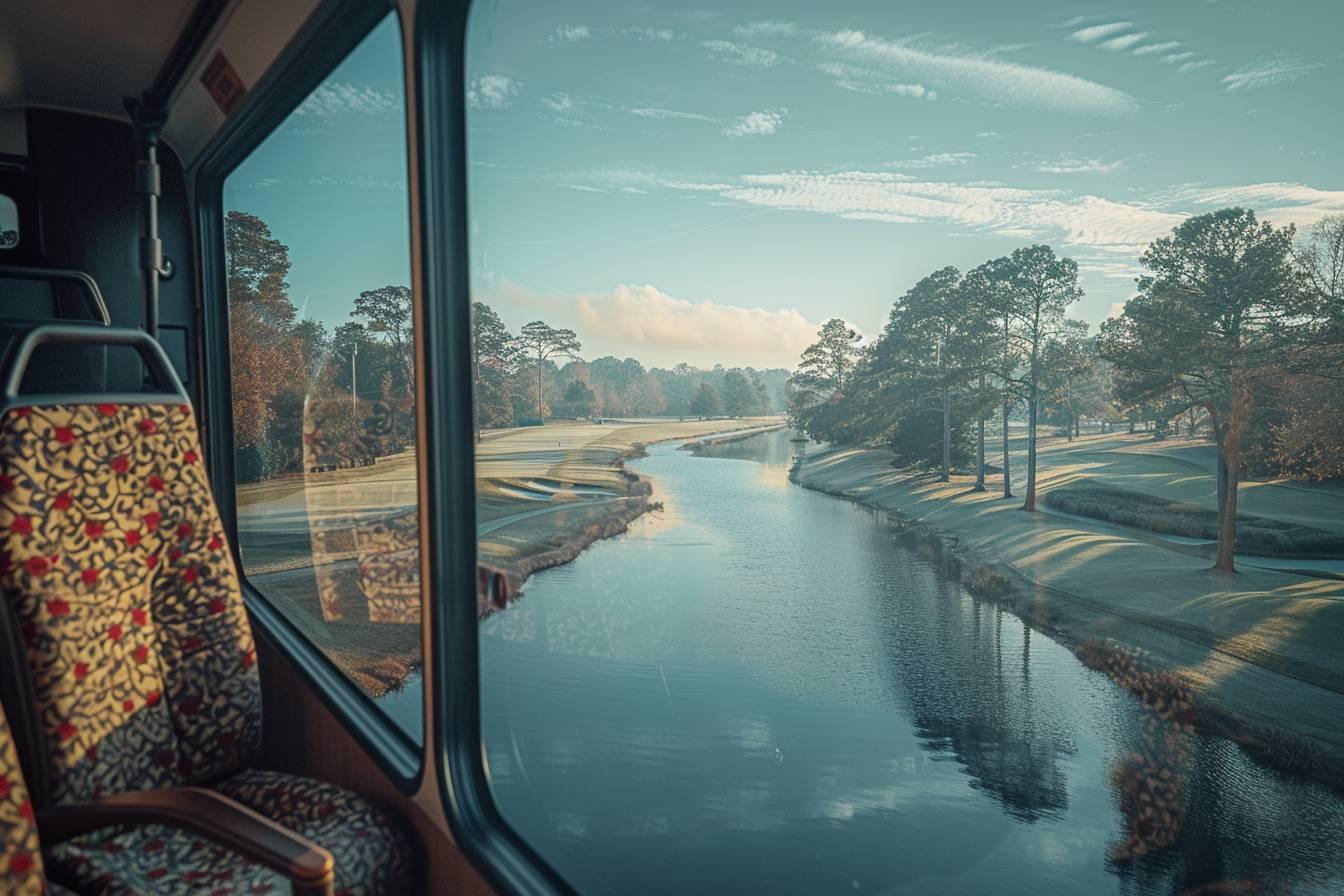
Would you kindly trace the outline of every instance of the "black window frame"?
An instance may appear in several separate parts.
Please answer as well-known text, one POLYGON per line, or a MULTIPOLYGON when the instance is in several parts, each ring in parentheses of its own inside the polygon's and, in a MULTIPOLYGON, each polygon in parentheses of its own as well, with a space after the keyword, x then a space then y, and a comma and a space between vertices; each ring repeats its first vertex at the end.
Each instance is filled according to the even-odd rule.
MULTIPOLYGON (((422 747, 405 734, 280 611, 248 580, 238 545, 228 320, 227 279, 223 227, 223 181, 310 95, 389 14, 397 16, 403 47, 402 69, 406 71, 405 21, 397 4, 385 1, 330 0, 320 5, 256 85, 252 87, 199 157, 194 183, 202 291, 202 368, 207 387, 202 390, 208 468, 221 518, 231 535, 232 548, 249 614, 268 639, 291 661, 308 685, 401 791, 409 796, 418 789, 423 775, 422 747)), ((422 718, 422 738, 428 736, 429 718, 422 718)), ((405 110, 403 126, 409 127, 410 109, 405 110)))
POLYGON ((412 208, 417 216, 417 322, 424 337, 417 342, 417 385, 421 407, 422 494, 428 494, 423 535, 429 570, 431 652, 426 674, 435 699, 427 721, 443 806, 457 845, 496 888, 509 893, 570 894, 577 892, 502 819, 489 784, 481 729, 479 671, 479 622, 475 597, 477 553, 475 455, 471 367, 470 278, 466 135, 467 79, 466 37, 471 0, 432 0, 416 7, 413 47, 415 128, 412 208))

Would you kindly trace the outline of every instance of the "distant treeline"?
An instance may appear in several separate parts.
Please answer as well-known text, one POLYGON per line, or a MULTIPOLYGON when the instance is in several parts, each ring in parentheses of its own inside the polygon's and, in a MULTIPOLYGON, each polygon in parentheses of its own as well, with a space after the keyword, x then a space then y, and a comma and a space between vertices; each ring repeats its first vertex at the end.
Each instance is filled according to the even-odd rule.
POLYGON ((723 368, 720 364, 705 370, 681 362, 670 369, 644 367, 637 359, 606 356, 587 361, 580 359, 581 343, 573 330, 555 328, 539 320, 524 325, 517 334, 510 333, 490 305, 477 301, 472 308, 477 423, 483 427, 500 427, 551 416, 564 418, 651 416, 735 417, 784 412, 785 386, 791 373, 784 369, 723 368))

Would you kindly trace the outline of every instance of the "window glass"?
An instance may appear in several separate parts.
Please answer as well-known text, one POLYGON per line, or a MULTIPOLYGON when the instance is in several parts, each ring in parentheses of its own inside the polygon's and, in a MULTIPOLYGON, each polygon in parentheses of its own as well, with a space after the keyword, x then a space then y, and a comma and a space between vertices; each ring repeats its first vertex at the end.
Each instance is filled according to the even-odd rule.
POLYGON ((638 3, 503 0, 476 4, 469 27, 467 86, 479 558, 506 571, 517 591, 507 606, 481 608, 482 727, 491 785, 505 820, 582 893, 1174 894, 1344 892, 1344 649, 1344 186, 1339 175, 1340 3, 1132 3, 1121 10, 1043 2, 638 3))
POLYGON ((397 21, 391 15, 226 179, 224 191, 234 438, 240 549, 246 577, 347 675, 417 738, 422 730, 419 701, 406 689, 418 679, 421 662, 413 343, 402 51, 397 21))
POLYGON ((19 245, 19 216, 17 206, 13 199, 0 193, 0 250, 13 249, 19 245))

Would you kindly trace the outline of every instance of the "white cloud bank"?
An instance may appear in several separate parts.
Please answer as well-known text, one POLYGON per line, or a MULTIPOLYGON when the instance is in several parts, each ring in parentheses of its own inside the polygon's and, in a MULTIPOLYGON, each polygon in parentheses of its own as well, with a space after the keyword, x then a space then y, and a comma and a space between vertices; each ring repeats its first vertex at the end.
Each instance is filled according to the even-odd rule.
POLYGON ((804 348, 815 340, 819 326, 795 309, 770 310, 719 304, 711 301, 693 302, 673 297, 650 285, 621 285, 608 292, 580 294, 575 301, 581 332, 596 344, 615 344, 664 353, 685 354, 688 360, 710 363, 715 362, 792 367, 804 348))
POLYGON ((803 349, 815 341, 821 323, 810 321, 797 308, 770 309, 723 304, 713 301, 694 302, 672 296, 652 285, 622 284, 609 290, 568 293, 535 290, 512 281, 483 278, 477 283, 491 282, 490 289, 477 289, 472 297, 489 304, 506 317, 506 324, 515 329, 525 321, 541 318, 556 326, 575 328, 583 343, 583 357, 589 359, 609 354, 638 357, 645 365, 670 367, 683 361, 703 367, 715 364, 794 368, 803 349))

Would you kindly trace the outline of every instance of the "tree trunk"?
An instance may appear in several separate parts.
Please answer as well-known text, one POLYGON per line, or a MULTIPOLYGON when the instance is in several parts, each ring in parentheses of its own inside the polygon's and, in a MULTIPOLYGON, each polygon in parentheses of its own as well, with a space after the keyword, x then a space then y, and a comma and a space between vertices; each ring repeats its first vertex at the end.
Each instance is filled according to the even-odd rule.
POLYGON ((1028 427, 1027 476, 1026 492, 1023 509, 1027 511, 1036 511, 1036 466, 1037 442, 1036 433, 1038 402, 1037 386, 1033 378, 1030 388, 1028 403, 1028 427))
POLYGON ((950 399, 949 390, 945 384, 942 390, 942 430, 943 434, 942 457, 940 480, 944 482, 950 482, 950 447, 951 439, 950 416, 950 399))
POLYGON ((1080 420, 1078 415, 1074 412, 1073 419, 1073 427, 1074 437, 1077 438, 1081 436, 1080 427, 1080 420))
POLYGON ((1010 470, 1009 435, 1009 418, 1011 403, 1009 394, 1005 391, 1003 407, 1002 432, 1003 498, 1013 498, 1011 486, 1010 470))
MULTIPOLYGON (((985 412, 983 404, 979 414, 977 437, 977 475, 973 491, 985 491, 985 412)), ((979 386, 980 400, 983 400, 985 389, 985 376, 982 372, 979 379, 979 386)))
POLYGON ((537 413, 538 419, 544 423, 544 415, 542 402, 543 400, 543 389, 542 382, 543 378, 542 367, 542 359, 539 358, 537 366, 537 394, 538 398, 537 407, 537 413))
POLYGON ((1226 459, 1224 449, 1220 447, 1219 456, 1219 497, 1220 503, 1219 526, 1216 561, 1213 568, 1227 572, 1235 572, 1235 552, 1237 507, 1240 458, 1226 459))

